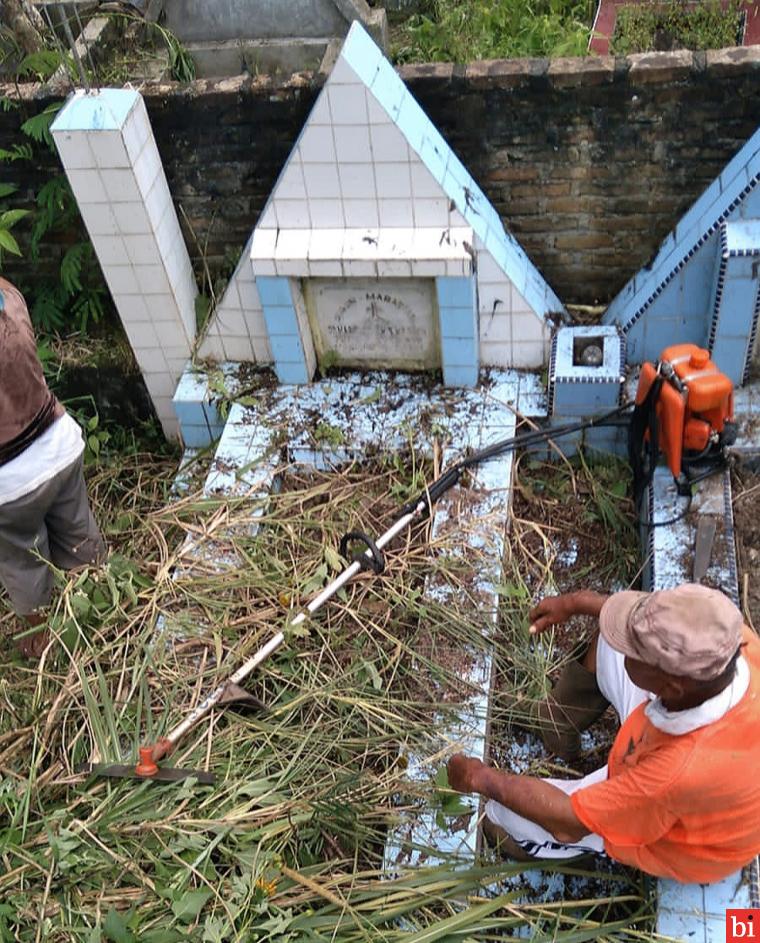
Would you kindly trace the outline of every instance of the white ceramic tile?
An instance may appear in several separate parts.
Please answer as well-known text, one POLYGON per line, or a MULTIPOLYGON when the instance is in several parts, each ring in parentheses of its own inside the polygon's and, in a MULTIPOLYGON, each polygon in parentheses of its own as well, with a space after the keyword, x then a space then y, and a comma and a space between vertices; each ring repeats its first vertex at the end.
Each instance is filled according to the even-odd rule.
POLYGON ((345 225, 341 201, 334 199, 318 199, 309 201, 309 211, 314 228, 339 228, 345 225))
POLYGON ((106 266, 104 269, 104 274, 110 290, 113 295, 134 294, 139 293, 141 290, 136 278, 135 273, 131 265, 125 265, 121 266, 106 266))
POLYGON ((166 362, 168 371, 174 382, 176 383, 182 375, 187 365, 187 357, 183 355, 182 357, 176 358, 166 357, 166 362))
POLYGON ((233 362, 250 361, 254 359, 254 354, 250 339, 247 334, 240 336, 222 335, 222 341, 225 352, 226 359, 233 362))
POLYGON ((454 259, 447 259, 446 264, 446 273, 447 277, 462 277, 472 275, 472 266, 470 260, 454 259))
POLYGON ((97 168, 96 161, 89 144, 87 132, 71 131, 63 131, 52 134, 54 141, 63 165, 66 171, 78 169, 97 168))
POLYGON ((199 351, 199 355, 203 358, 207 358, 219 362, 225 359, 224 347, 218 334, 210 334, 205 337, 200 346, 199 351))
POLYGON ((387 112, 379 102, 371 91, 367 88, 366 95, 369 123, 372 125, 387 124, 392 124, 391 119, 387 112))
POLYGON ((152 230, 149 220, 142 203, 118 203, 111 206, 119 231, 124 235, 151 234, 152 230))
MULTIPOLYGON (((174 246, 176 247, 163 258, 163 266, 168 285, 175 287, 185 281, 193 278, 191 266, 188 259, 187 254, 180 246, 174 246)), ((161 288, 162 293, 167 289, 161 288)))
POLYGON ((101 267, 113 265, 121 265, 128 264, 130 260, 128 257, 125 244, 122 238, 118 236, 112 236, 100 235, 97 240, 97 245, 95 245, 96 254, 101 267))
POLYGON ((511 293, 509 284, 503 281, 496 283, 479 283, 478 290, 479 309, 486 315, 496 312, 498 314, 511 315, 511 293))
POLYGON ((410 159, 410 152, 408 144, 399 129, 392 124, 371 125, 370 132, 371 146, 374 160, 379 163, 391 162, 396 163, 401 162, 408 163, 410 159))
POLYGON ((324 260, 339 259, 343 256, 345 232, 342 228, 328 228, 313 231, 310 235, 307 251, 307 255, 310 261, 314 259, 324 260))
POLYGON ((255 275, 269 277, 277 275, 277 268, 274 258, 268 259, 260 259, 252 260, 252 267, 255 275))
POLYGON ((342 195, 344 199, 376 199, 377 193, 374 174, 372 165, 364 163, 341 163, 338 168, 342 195))
POLYGON ((342 278, 344 275, 343 263, 338 259, 333 260, 309 260, 308 264, 309 276, 316 278, 342 278))
POLYGON ((238 290, 243 311, 250 317, 256 312, 261 310, 261 300, 254 281, 246 282, 242 281, 238 281, 238 290))
POLYGON ((512 313, 516 315, 519 314, 533 315, 532 309, 528 303, 514 285, 512 285, 512 313))
POLYGON ((548 334, 547 326, 534 314, 527 314, 523 313, 515 314, 511 314, 513 338, 524 342, 535 342, 542 345, 548 334))
POLYGON ((158 338, 153 325, 151 321, 130 321, 123 313, 120 307, 119 309, 125 328, 126 332, 131 344, 135 348, 149 349, 159 347, 158 338))
POLYGON ((450 211, 449 226, 459 228, 468 226, 467 222, 460 212, 456 208, 450 211))
POLYGON ((449 219, 448 202, 445 198, 437 199, 429 199, 413 198, 412 204, 415 227, 434 227, 447 228, 449 219))
POLYGON ((490 252, 484 250, 477 252, 477 261, 478 281, 484 283, 493 283, 508 282, 507 277, 501 268, 494 259, 490 252))
MULTIPOLYGON (((145 296, 146 304, 151 315, 151 319, 153 323, 160 321, 169 321, 178 317, 177 303, 173 295, 168 294, 164 295, 153 295, 145 296)), ((177 339, 173 343, 181 343, 181 340, 177 339)))
POLYGON ((152 372, 157 373, 163 371, 167 371, 168 367, 164 354, 160 346, 154 346, 147 348, 134 347, 134 353, 140 367, 143 372, 152 372))
POLYGON ((435 179, 427 168, 418 159, 412 159, 411 164, 411 168, 412 190, 415 198, 440 198, 445 197, 444 191, 440 185, 435 179))
POLYGON ((78 204, 85 203, 104 203, 109 201, 109 196, 106 192, 99 172, 97 169, 67 171, 68 179, 78 204))
POLYGON ((333 163, 325 163, 321 164, 305 164, 303 168, 305 187, 309 200, 326 198, 335 199, 341 195, 337 166, 333 163))
POLYGON ((298 147, 298 153, 303 164, 332 162, 336 161, 336 154, 332 126, 308 125, 301 136, 298 147))
POLYGON ((481 303, 480 312, 480 337, 483 342, 510 343, 513 338, 511 317, 501 306, 484 308, 481 303))
POLYGON ((141 292, 147 295, 159 294, 168 294, 172 289, 163 265, 139 265, 134 268, 135 273, 139 286, 141 292))
POLYGON ((346 277, 377 277, 377 263, 371 260, 353 259, 344 259, 343 264, 344 272, 346 277))
POLYGON ((168 207, 164 215, 158 223, 152 227, 159 251, 164 254, 170 253, 177 244, 184 246, 184 241, 176 214, 173 207, 168 207))
POLYGON ((159 252, 156 240, 150 235, 143 234, 139 235, 127 235, 123 237, 123 244, 128 258, 134 265, 149 264, 157 262, 159 257, 159 252))
POLYGON ((179 341, 184 340, 184 333, 174 321, 155 321, 154 326, 159 342, 163 346, 176 346, 179 341))
POLYGON ((242 310, 229 310, 225 312, 218 312, 215 321, 222 335, 237 336, 247 335, 247 329, 245 319, 242 310))
POLYGON ((145 195, 150 191, 155 182, 161 168, 161 160, 155 142, 150 140, 143 148, 134 166, 134 174, 137 185, 142 194, 145 195))
POLYGON ((166 372, 156 373, 151 372, 142 374, 146 384, 146 386, 152 397, 165 396, 173 396, 175 385, 174 381, 166 372))
POLYGON ((411 197, 411 181, 409 163, 394 163, 376 164, 374 169, 378 195, 380 199, 397 198, 402 198, 409 201, 411 197))
POLYGON ((271 363, 273 359, 270 348, 268 338, 256 335, 258 336, 252 336, 251 341, 256 363, 271 363))
POLYGON ((410 200, 394 199, 384 199, 381 197, 378 201, 378 205, 381 228, 388 227, 412 227, 414 222, 412 206, 410 200))
POLYGON ((302 166, 300 160, 291 159, 287 165, 282 177, 277 184, 277 192, 279 197, 285 199, 306 199, 306 194, 302 166))
POLYGON ((121 231, 110 204, 79 204, 79 210, 87 228, 89 234, 92 238, 97 253, 97 237, 101 235, 114 236, 119 235, 121 231))
POLYGON ((142 199, 132 169, 102 169, 100 173, 105 189, 111 202, 119 203, 140 201, 142 199))
POLYGON ((270 259, 274 257, 276 245, 278 240, 278 234, 276 230, 261 229, 257 228, 254 232, 251 243, 250 256, 251 260, 258 259, 270 259))
POLYGON ((524 343, 514 342, 512 345, 512 359, 511 364, 514 368, 519 369, 537 368, 543 365, 544 361, 544 346, 539 343, 524 343))
POLYGON ((370 260, 374 262, 378 253, 377 247, 380 237, 379 229, 368 228, 348 230, 344 233, 343 254, 344 259, 370 260))
POLYGON ((344 199, 343 204, 345 223, 346 227, 351 228, 375 228, 379 227, 379 215, 377 201, 373 199, 364 200, 344 199))
POLYGON ((274 202, 279 226, 284 229, 287 228, 310 228, 311 226, 308 203, 300 200, 282 200, 276 199, 274 202))
POLYGON ((189 367, 188 360, 189 355, 187 342, 183 342, 180 346, 167 346, 163 347, 163 351, 164 355, 168 364, 170 360, 180 360, 184 358, 185 363, 184 367, 189 367))
POLYGON ((365 86, 359 82, 355 84, 336 84, 328 87, 328 94, 333 125, 366 125, 368 121, 365 86))
POLYGON ((136 162, 149 138, 152 137, 150 122, 142 99, 131 111, 122 129, 122 137, 129 157, 132 162, 136 162))
POLYGON ((299 230, 283 230, 279 235, 275 252, 275 256, 278 260, 293 259, 298 260, 307 258, 313 230, 301 229, 299 230))
POLYGON ((344 126, 337 126, 333 128, 335 140, 335 148, 339 162, 372 162, 372 156, 368 126, 358 126, 352 127, 344 126))
POLYGON ((287 259, 274 261, 274 271, 271 273, 281 277, 307 277, 309 274, 308 260, 304 258, 302 259, 287 259))
POLYGON ((411 277, 411 263, 406 260, 395 259, 391 260, 386 260, 378 259, 377 266, 378 277, 382 278, 407 277, 411 277))
POLYGON ((357 75, 354 71, 343 58, 339 57, 332 69, 329 76, 328 85, 357 83, 359 80, 357 75))
POLYGON ((417 259, 411 261, 412 274, 414 277, 427 278, 432 277, 445 276, 446 272, 446 268, 445 261, 441 260, 417 259))
POLYGON ((133 324, 150 321, 151 317, 143 296, 139 294, 117 294, 113 293, 113 299, 123 322, 133 324))
POLYGON ((513 348, 511 342, 493 342, 481 340, 480 347, 480 357, 482 366, 499 367, 507 367, 518 366, 513 361, 512 357, 513 353, 513 348))
POLYGON ((153 403, 157 414, 165 426, 165 419, 173 419, 178 426, 172 403, 172 397, 164 396, 157 396, 153 398, 153 403))
POLYGON ((278 224, 275 209, 274 203, 271 199, 266 205, 263 211, 260 215, 256 223, 257 229, 277 229, 278 224))
POLYGON ((97 165, 102 169, 129 168, 131 164, 120 131, 91 131, 88 136, 90 146, 97 165))
POLYGON ((327 95, 324 89, 319 95, 308 117, 307 122, 310 125, 331 125, 332 121, 329 107, 329 103, 327 95))
POLYGON ((174 212, 170 193, 163 174, 159 174, 156 178, 152 187, 145 198, 145 208, 154 228, 158 228, 166 213, 170 209, 174 212))

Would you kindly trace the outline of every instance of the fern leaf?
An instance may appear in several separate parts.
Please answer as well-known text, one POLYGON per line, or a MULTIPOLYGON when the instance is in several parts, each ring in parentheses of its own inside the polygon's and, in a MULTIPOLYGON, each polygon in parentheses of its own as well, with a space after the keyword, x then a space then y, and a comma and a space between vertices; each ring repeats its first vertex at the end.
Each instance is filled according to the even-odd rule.
POLYGON ((47 145, 49 149, 54 150, 53 140, 50 131, 50 127, 63 102, 50 105, 37 115, 30 118, 21 125, 22 132, 38 143, 47 145))
POLYGON ((84 254, 87 247, 87 243, 77 243, 70 248, 63 257, 60 268, 60 273, 61 283, 64 289, 69 296, 73 295, 78 292, 82 291, 81 275, 83 259, 84 254))

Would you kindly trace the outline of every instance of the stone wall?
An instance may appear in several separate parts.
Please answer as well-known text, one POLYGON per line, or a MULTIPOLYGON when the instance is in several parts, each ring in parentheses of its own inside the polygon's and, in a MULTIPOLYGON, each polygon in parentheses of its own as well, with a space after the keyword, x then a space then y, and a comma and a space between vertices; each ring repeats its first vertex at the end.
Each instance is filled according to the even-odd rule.
MULTIPOLYGON (((465 67, 439 64, 402 67, 400 72, 414 94, 454 148, 561 298, 568 303, 605 303, 651 255, 682 214, 760 124, 760 46, 703 53, 677 52, 610 58, 478 62, 465 67)), ((283 82, 251 76, 142 89, 174 198, 183 209, 196 237, 187 236, 191 254, 197 258, 203 245, 213 271, 242 248, 293 145, 323 80, 303 73, 283 82)), ((24 114, 41 108, 50 102, 50 92, 29 87, 22 108, 0 113, 0 139, 6 147, 24 114)), ((56 158, 31 166, 18 162, 3 167, 1 180, 16 180, 28 193, 50 173, 56 158)), ((6 274, 30 274, 29 265, 4 257, 6 274)), ((55 246, 37 265, 55 259, 55 246)), ((0 87, 0 94, 15 96, 15 89, 0 87)))

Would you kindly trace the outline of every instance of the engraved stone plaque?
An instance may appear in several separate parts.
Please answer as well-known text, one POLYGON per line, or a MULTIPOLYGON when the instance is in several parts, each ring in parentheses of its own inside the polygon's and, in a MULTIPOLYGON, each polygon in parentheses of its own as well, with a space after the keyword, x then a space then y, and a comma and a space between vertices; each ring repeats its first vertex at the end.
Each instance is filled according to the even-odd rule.
POLYGON ((408 370, 440 367, 440 360, 434 283, 432 279, 357 279, 304 279, 304 293, 319 361, 324 366, 343 366, 408 370))

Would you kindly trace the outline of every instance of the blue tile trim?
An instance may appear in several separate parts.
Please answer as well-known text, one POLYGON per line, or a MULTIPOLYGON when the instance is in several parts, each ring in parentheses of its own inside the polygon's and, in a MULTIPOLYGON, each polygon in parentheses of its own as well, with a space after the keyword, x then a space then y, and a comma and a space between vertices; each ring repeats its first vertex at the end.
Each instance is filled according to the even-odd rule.
POLYGON ((456 387, 473 387, 477 385, 479 372, 477 367, 459 366, 448 366, 444 363, 443 368, 443 374, 444 382, 447 386, 456 387))
POLYGON ((747 357, 742 378, 742 383, 748 383, 752 362, 752 358, 757 338, 758 328, 758 323, 760 320, 760 284, 759 282, 756 298, 752 324, 749 336, 747 357))
POLYGON ((440 308, 446 307, 457 308, 469 308, 474 311, 475 297, 475 277, 437 277, 436 282, 436 289, 440 308))
POLYGON ((292 384, 297 385, 310 383, 311 378, 308 374, 305 361, 300 364, 275 362, 275 369, 279 382, 283 384, 292 384))
POLYGON ((202 448, 208 445, 213 441, 214 437, 206 424, 201 425, 181 425, 181 434, 184 445, 189 448, 202 448))
POLYGON ((439 311, 440 332, 442 337, 455 338, 474 338, 476 334, 476 316, 473 308, 461 307, 441 307, 439 311))
POLYGON ((301 363, 305 364, 305 358, 302 343, 299 335, 270 335, 269 339, 271 352, 276 363, 301 363))
POLYGON ((269 337, 278 336, 299 336, 300 332, 297 318, 295 310, 292 306, 288 307, 278 307, 266 305, 262 305, 264 317, 269 337))
POLYGON ((442 337, 441 342, 442 358, 444 370, 450 366, 456 367, 461 366, 474 367, 477 371, 478 363, 478 355, 474 338, 448 337, 442 337))
POLYGON ((263 306, 273 306, 292 307, 293 301, 290 288, 289 279, 285 277, 260 276, 256 278, 256 284, 261 302, 263 306))

